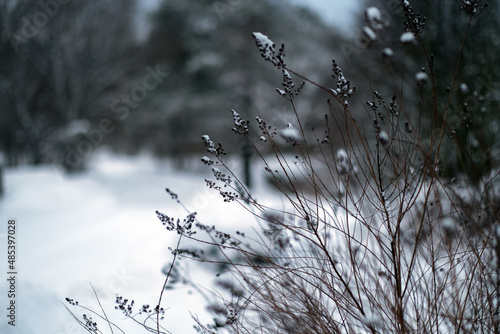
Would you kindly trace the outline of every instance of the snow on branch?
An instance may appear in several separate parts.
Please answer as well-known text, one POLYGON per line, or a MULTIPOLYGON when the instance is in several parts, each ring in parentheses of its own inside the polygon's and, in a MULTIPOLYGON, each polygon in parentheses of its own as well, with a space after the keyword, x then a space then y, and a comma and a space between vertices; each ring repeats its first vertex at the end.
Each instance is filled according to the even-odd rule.
POLYGON ((255 32, 252 34, 261 53, 261 55, 265 60, 269 61, 279 68, 285 66, 284 59, 285 55, 284 48, 284 44, 283 44, 276 55, 275 43, 271 40, 265 35, 259 32, 255 32))

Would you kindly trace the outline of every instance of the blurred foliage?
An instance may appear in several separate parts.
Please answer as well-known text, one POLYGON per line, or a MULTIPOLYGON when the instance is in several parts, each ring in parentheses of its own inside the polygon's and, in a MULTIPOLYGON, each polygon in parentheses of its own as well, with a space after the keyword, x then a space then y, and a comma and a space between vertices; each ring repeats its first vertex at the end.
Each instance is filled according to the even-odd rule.
MULTIPOLYGON (((245 118, 253 119, 259 113, 265 117, 269 117, 275 126, 287 126, 286 115, 277 106, 286 106, 285 101, 276 93, 275 88, 281 86, 281 74, 262 62, 251 33, 261 32, 273 40, 279 46, 284 42, 294 68, 307 73, 329 70, 328 65, 334 52, 332 41, 340 39, 333 30, 321 23, 318 16, 304 9, 292 6, 285 1, 216 1, 200 0, 187 2, 179 0, 164 1, 153 17, 154 26, 146 46, 150 53, 150 64, 161 63, 167 65, 170 76, 155 97, 155 106, 146 114, 137 115, 143 120, 135 124, 149 123, 149 143, 157 153, 179 158, 192 152, 199 152, 202 134, 209 128, 215 139, 235 144, 233 152, 242 152, 245 143, 235 142, 230 133, 231 123, 230 110, 234 108, 245 118), (317 59, 310 59, 311 52, 317 55, 317 59), (320 63, 327 65, 321 69, 320 63)), ((317 100, 304 98, 300 109, 312 120, 317 100)))
MULTIPOLYGON (((409 2, 414 13, 405 10, 402 1, 367 0, 364 7, 376 6, 390 25, 378 33, 377 40, 362 43, 366 48, 349 49, 357 71, 370 79, 373 87, 390 97, 395 94, 399 101, 406 100, 402 108, 409 120, 426 141, 437 140, 439 132, 432 128, 431 123, 439 128, 444 127, 443 143, 439 156, 443 175, 448 178, 463 177, 475 184, 498 167, 500 156, 499 146, 500 76, 500 9, 497 2, 491 2, 477 1, 478 7, 470 21, 470 26, 467 33, 469 14, 461 9, 464 1, 440 1, 422 0, 409 2), (416 28, 414 24, 418 19, 425 23, 414 44, 402 46, 399 39, 403 31, 416 28), (428 83, 417 83, 414 75, 423 70, 430 78, 428 83), (382 57, 384 48, 391 48, 395 54, 391 57, 382 57), (466 36, 461 59, 457 59, 466 36), (437 102, 425 99, 434 97, 437 102), (424 47, 425 53, 419 52, 424 47)), ((364 13, 356 20, 359 32, 368 24, 364 13)), ((360 32, 358 38, 364 38, 360 32)))
POLYGON ((0 102, 3 109, 0 115, 0 148, 8 165, 48 163, 52 162, 71 170, 82 168, 84 157, 105 140, 103 134, 96 135, 95 129, 109 110, 108 100, 135 69, 134 60, 133 36, 130 24, 135 10, 134 0, 118 2, 110 0, 96 2, 78 1, 65 2, 20 0, 14 1, 0 0, 0 102))
MULTIPOLYGON (((231 120, 230 111, 233 107, 246 118, 252 118, 259 112, 277 127, 286 126, 291 110, 275 90, 282 82, 281 74, 262 63, 252 35, 256 30, 266 34, 278 44, 285 43, 293 68, 303 73, 324 73, 330 70, 329 65, 339 38, 333 29, 322 24, 318 16, 303 8, 296 7, 285 1, 267 0, 252 1, 164 0, 150 18, 152 27, 145 38, 138 40, 137 31, 140 11, 136 0, 73 1, 60 4, 56 1, 0 0, 0 101, 4 109, 0 116, 0 149, 9 165, 47 163, 59 165, 70 171, 81 169, 92 152, 103 144, 115 150, 132 154, 147 149, 158 155, 172 157, 181 162, 185 155, 203 150, 200 137, 208 127, 219 140, 230 134, 231 120)), ((318 103, 324 108, 325 101, 312 98, 313 90, 306 91, 297 108, 314 123, 324 114, 315 110, 318 103)), ((244 143, 235 143, 238 152, 244 143)))

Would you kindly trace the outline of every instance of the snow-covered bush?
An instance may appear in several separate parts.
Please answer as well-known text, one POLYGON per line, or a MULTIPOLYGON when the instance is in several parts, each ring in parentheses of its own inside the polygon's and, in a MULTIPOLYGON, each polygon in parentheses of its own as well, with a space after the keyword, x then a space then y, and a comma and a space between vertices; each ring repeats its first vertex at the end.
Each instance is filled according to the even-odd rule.
MULTIPOLYGON (((354 86, 343 74, 337 62, 333 61, 333 88, 321 86, 286 66, 283 45, 278 51, 271 39, 261 33, 255 33, 254 37, 263 57, 283 72, 283 86, 276 91, 290 102, 291 108, 297 114, 294 100, 300 96, 293 80, 299 80, 312 84, 330 96, 324 129, 316 130, 311 137, 302 126, 303 120, 297 116, 294 124, 282 129, 257 116, 255 138, 249 134, 250 121, 235 120, 235 128, 245 123, 245 131, 234 131, 239 135, 246 136, 263 163, 263 168, 287 203, 281 208, 269 206, 255 198, 226 163, 223 155, 213 155, 215 181, 210 181, 210 186, 220 192, 226 201, 236 201, 247 207, 261 224, 260 238, 249 241, 242 233, 218 239, 215 230, 203 229, 213 237, 209 241, 218 247, 223 256, 213 259, 206 257, 200 260, 225 262, 227 283, 210 309, 214 311, 214 324, 199 326, 205 331, 239 333, 330 333, 499 332, 498 267, 497 263, 498 225, 498 196, 493 189, 498 186, 495 173, 482 180, 480 186, 474 186, 465 179, 446 181, 441 177, 440 163, 442 137, 447 134, 444 126, 433 126, 430 138, 423 138, 414 119, 407 114, 402 93, 387 97, 374 90, 372 99, 367 101, 373 122, 373 132, 364 132, 351 112, 349 101, 356 93, 354 86), (332 133, 347 130, 342 144, 331 141, 332 133), (290 158, 288 146, 293 147, 294 158, 290 158), (222 169, 228 178, 220 178, 222 169)), ((432 83, 432 62, 427 69, 415 69, 417 85, 432 83)), ((405 33, 418 41, 423 26, 409 27, 405 33)), ((439 113, 445 125, 448 110, 440 105, 432 105, 439 113)), ((432 102, 432 96, 421 96, 422 101, 432 102)))
MULTIPOLYGON (((165 288, 183 280, 176 271, 176 259, 182 257, 218 265, 218 291, 212 291, 208 308, 215 317, 210 325, 197 321, 199 331, 205 333, 463 333, 500 333, 499 284, 500 227, 498 220, 500 198, 497 169, 477 184, 458 174, 456 180, 444 180, 440 163, 442 138, 446 135, 446 120, 449 110, 434 100, 432 57, 425 71, 417 67, 415 86, 431 85, 429 97, 417 89, 421 102, 435 109, 435 119, 431 121, 430 136, 424 138, 421 120, 408 114, 402 90, 386 97, 375 89, 366 103, 373 127, 366 132, 353 115, 350 102, 359 94, 336 60, 332 63, 332 86, 326 87, 289 68, 285 61, 285 46, 277 48, 270 38, 256 31, 253 36, 264 59, 283 74, 282 87, 275 90, 288 102, 295 117, 289 125, 283 127, 255 114, 255 120, 246 120, 233 110, 234 134, 245 137, 261 163, 261 172, 266 173, 283 200, 280 206, 257 199, 227 160, 230 153, 205 134, 202 138, 209 154, 201 159, 213 172, 213 179, 207 181, 207 185, 222 196, 224 201, 240 203, 257 220, 258 228, 253 235, 241 230, 230 233, 202 223, 187 207, 187 217, 181 221, 157 211, 159 218, 166 228, 179 234, 179 242, 172 252, 174 259, 166 272, 165 288), (296 106, 304 82, 322 91, 329 99, 325 106, 323 129, 306 129, 296 106), (189 239, 204 247, 213 246, 218 252, 203 252, 199 247, 182 247, 181 240, 189 239), (331 140, 339 133, 343 134, 341 141, 331 140)), ((415 16, 419 24, 407 26, 398 54, 405 51, 410 34, 427 54, 421 35, 424 25, 417 14, 407 9, 406 14, 415 16)), ((376 23, 382 20, 372 6, 366 18, 376 23)), ((473 10, 463 5, 470 21, 476 19, 473 10)), ((154 313, 159 318, 162 296, 154 313)), ((456 75, 451 87, 458 87, 456 75)), ((168 190, 173 199, 180 202, 176 195, 168 190)), ((404 8, 412 8, 406 0, 404 8)))

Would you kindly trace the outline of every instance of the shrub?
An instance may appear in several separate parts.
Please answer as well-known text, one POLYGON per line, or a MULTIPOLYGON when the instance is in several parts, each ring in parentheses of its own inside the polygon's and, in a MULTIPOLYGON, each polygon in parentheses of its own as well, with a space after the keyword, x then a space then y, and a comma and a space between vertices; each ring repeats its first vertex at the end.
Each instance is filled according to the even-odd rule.
MULTIPOLYGON (((201 223, 187 207, 188 216, 182 221, 157 211, 159 218, 168 230, 179 233, 179 242, 172 252, 174 259, 166 273, 165 288, 181 281, 182 272, 174 272, 178 256, 219 265, 218 288, 208 308, 214 315, 214 322, 206 325, 197 320, 198 332, 261 333, 500 333, 499 300, 499 202, 497 166, 479 182, 471 182, 462 174, 451 180, 443 178, 439 157, 450 153, 442 150, 442 142, 448 131, 449 104, 443 105, 437 103, 431 57, 425 72, 414 68, 416 96, 435 111, 432 118, 414 117, 405 105, 402 90, 386 97, 374 89, 366 105, 373 126, 367 131, 353 114, 350 101, 358 93, 335 60, 332 64, 334 88, 324 87, 287 67, 283 45, 278 49, 271 39, 260 33, 254 33, 254 38, 263 58, 283 74, 283 82, 277 93, 289 101, 295 120, 283 127, 258 115, 254 121, 243 119, 236 111, 232 110, 234 135, 245 137, 261 164, 263 170, 286 203, 281 207, 257 200, 228 162, 224 148, 205 134, 202 138, 209 154, 201 160, 213 170, 213 179, 206 181, 208 186, 219 193, 225 201, 240 203, 257 219, 260 229, 253 237, 242 231, 231 233, 201 223), (307 129, 295 106, 304 82, 324 92, 329 98, 322 129, 307 129), (180 241, 184 238, 216 248, 218 252, 203 252, 193 247, 181 248, 180 241), (332 140, 341 134, 341 141, 332 140)), ((428 54, 420 35, 424 25, 407 25, 403 35, 418 41, 422 52, 428 54)), ((476 19, 472 6, 479 2, 465 1, 463 8, 471 21, 476 19)), ((448 94, 453 94, 457 81, 456 72, 448 94)), ((162 296, 154 313, 159 320, 162 296)), ((167 189, 172 198, 182 204, 175 194, 167 189)), ((160 333, 159 327, 148 330, 160 333)))

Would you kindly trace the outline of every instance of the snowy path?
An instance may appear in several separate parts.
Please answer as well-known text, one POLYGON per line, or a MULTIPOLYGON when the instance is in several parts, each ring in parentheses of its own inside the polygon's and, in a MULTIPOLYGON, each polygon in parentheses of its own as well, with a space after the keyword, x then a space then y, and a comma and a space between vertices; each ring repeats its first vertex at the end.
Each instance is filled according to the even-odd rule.
MULTIPOLYGON (((61 303, 65 297, 72 297, 82 304, 96 305, 89 282, 94 285, 107 312, 128 333, 144 332, 121 317, 114 309, 114 295, 118 293, 135 300, 138 305, 156 303, 164 278, 160 269, 172 258, 167 246, 174 246, 176 235, 167 232, 155 216, 155 209, 179 217, 184 217, 185 213, 165 193, 164 188, 169 187, 208 224, 234 224, 234 217, 242 217, 243 209, 222 202, 219 197, 206 189, 204 182, 205 175, 176 172, 148 157, 124 158, 101 155, 96 159, 100 162, 88 172, 77 175, 62 175, 53 167, 29 167, 7 170, 4 176, 6 194, 0 202, 0 219, 2 226, 0 237, 1 248, 5 249, 7 219, 13 218, 17 220, 18 264, 18 306, 16 327, 7 326, 5 319, 0 324, 0 333, 42 333, 46 334, 85 333, 72 318, 61 303)), ((162 306, 169 307, 164 324, 172 333, 194 333, 189 312, 204 313, 198 297, 183 291, 167 293, 162 306)), ((1 284, 1 320, 6 318, 6 282, 4 278, 1 284)), ((107 333, 109 328, 100 328, 107 333)))

